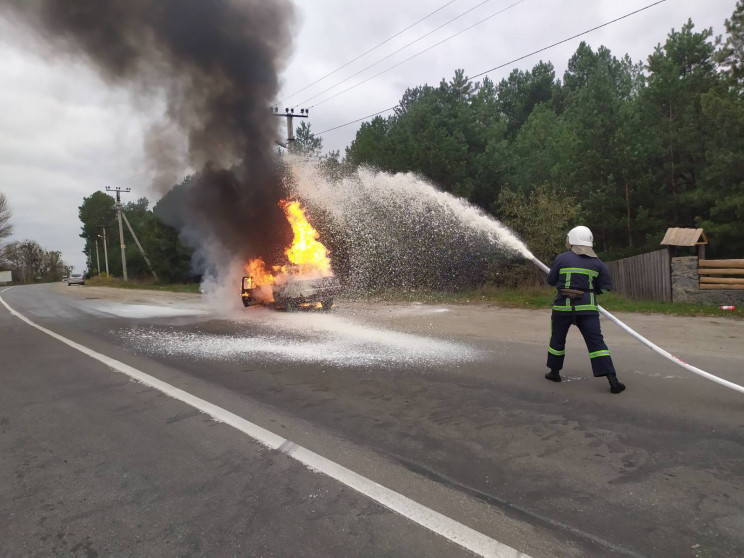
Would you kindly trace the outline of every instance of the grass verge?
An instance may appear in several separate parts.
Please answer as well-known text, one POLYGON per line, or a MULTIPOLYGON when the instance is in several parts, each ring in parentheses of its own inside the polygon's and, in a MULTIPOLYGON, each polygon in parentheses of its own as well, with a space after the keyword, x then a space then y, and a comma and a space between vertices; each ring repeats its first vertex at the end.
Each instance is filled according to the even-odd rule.
POLYGON ((195 283, 191 284, 161 284, 150 281, 138 280, 131 280, 125 281, 116 278, 92 277, 86 280, 86 285, 127 289, 140 289, 182 293, 191 293, 200 294, 199 284, 195 283))

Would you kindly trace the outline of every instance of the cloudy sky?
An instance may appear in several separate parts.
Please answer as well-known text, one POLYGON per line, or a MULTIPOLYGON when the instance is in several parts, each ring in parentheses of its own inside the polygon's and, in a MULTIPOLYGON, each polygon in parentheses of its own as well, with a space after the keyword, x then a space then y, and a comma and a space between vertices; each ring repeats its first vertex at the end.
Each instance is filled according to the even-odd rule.
MULTIPOLYGON (((353 139, 361 121, 330 131, 326 131, 396 105, 406 88, 451 78, 458 67, 470 76, 507 64, 487 75, 497 83, 515 68, 530 70, 539 60, 552 61, 559 79, 581 39, 596 49, 603 44, 618 58, 627 53, 636 61, 644 61, 657 44, 664 42, 668 33, 691 19, 698 30, 712 26, 715 36, 724 32, 724 20, 732 15, 737 0, 668 0, 602 28, 516 62, 510 62, 652 4, 653 0, 430 0, 355 2, 345 0, 295 0, 295 42, 292 56, 280 76, 282 89, 276 101, 279 107, 309 108, 312 131, 322 134, 325 149, 343 150, 353 139)), ((7 197, 13 213, 14 240, 34 239, 48 250, 60 250, 66 262, 83 271, 85 264, 77 210, 84 198, 108 185, 133 188, 124 201, 145 197, 154 202, 158 197, 148 186, 153 173, 146 167, 143 146, 143 131, 158 117, 164 105, 156 99, 143 99, 123 89, 109 87, 79 59, 50 59, 29 31, 0 17, 0 189, 7 197)), ((277 118, 277 136, 285 136, 284 119, 277 118)))

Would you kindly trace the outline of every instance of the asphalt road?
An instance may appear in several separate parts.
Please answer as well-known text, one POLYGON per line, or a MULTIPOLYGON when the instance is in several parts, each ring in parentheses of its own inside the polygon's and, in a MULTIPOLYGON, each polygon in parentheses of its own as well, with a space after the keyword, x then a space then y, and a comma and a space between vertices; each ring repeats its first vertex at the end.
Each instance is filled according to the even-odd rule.
MULTIPOLYGON (((386 306, 387 316, 360 305, 338 303, 331 313, 274 313, 259 308, 219 315, 199 302, 109 301, 97 291, 78 286, 73 298, 55 285, 10 288, 0 295, 11 308, 43 327, 220 407, 488 537, 535 558, 553 556, 743 556, 744 548, 744 396, 686 372, 634 342, 607 340, 629 390, 611 396, 604 381, 589 378, 585 352, 569 344, 566 373, 571 381, 556 384, 543 380, 545 344, 536 340, 530 324, 545 323, 547 312, 531 316, 495 308, 470 313, 444 306, 408 305, 386 306)), ((278 451, 74 349, 23 322, 0 305, 0 553, 4 556, 456 556, 473 554, 444 536, 278 451)), ((733 382, 744 384, 744 351, 733 341, 679 355, 733 382)), ((729 338, 741 335, 741 322, 731 322, 729 338)))

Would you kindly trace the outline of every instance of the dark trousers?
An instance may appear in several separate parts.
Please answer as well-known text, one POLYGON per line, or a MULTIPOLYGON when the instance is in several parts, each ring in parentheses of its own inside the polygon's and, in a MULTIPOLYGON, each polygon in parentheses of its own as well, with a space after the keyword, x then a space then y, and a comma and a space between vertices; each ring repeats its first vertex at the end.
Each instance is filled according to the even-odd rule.
POLYGON ((574 320, 584 339, 589 353, 593 374, 596 377, 616 374, 608 348, 603 339, 598 314, 583 314, 567 312, 553 311, 551 318, 551 337, 548 350, 547 365, 551 370, 561 370, 564 364, 566 337, 570 326, 574 324, 574 320))

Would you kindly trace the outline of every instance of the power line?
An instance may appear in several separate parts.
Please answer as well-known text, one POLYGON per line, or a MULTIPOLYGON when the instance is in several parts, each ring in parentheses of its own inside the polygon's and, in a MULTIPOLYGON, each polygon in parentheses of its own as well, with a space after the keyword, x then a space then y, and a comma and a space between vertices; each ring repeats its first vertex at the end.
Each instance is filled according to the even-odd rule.
POLYGON ((360 118, 353 121, 330 128, 313 135, 319 136, 323 134, 355 123, 387 112, 393 110, 400 105, 395 105, 395 106, 388 108, 366 116, 360 118))
POLYGON ((309 108, 315 107, 323 103, 355 88, 407 62, 457 36, 463 33, 517 5, 526 0, 518 0, 518 1, 486 17, 470 26, 411 56, 381 71, 376 74, 365 79, 357 83, 318 102, 309 108))
MULTIPOLYGON (((468 82, 472 81, 477 78, 533 55, 539 53, 566 42, 584 35, 641 12, 662 3, 667 0, 659 0, 636 10, 575 35, 514 59, 468 78, 468 82)), ((318 133, 316 136, 353 124, 360 121, 389 111, 399 107, 401 105, 396 105, 378 112, 328 129, 318 133)))
POLYGON ((397 37, 435 14, 458 0, 450 0, 450 1, 425 16, 392 36, 373 47, 351 60, 327 74, 290 95, 283 100, 278 102, 278 104, 282 104, 287 100, 291 98, 344 68, 397 37))
POLYGON ((358 75, 384 61, 412 45, 420 41, 439 30, 483 5, 491 1, 492 0, 483 0, 483 1, 452 19, 403 46, 393 52, 369 65, 328 88, 316 94, 299 104, 303 105, 308 103, 311 100, 331 90, 358 75))
POLYGON ((658 1, 619 17, 573 36, 557 42, 505 63, 475 75, 468 79, 470 81, 484 75, 508 65, 533 55, 544 51, 594 31, 653 7, 666 1, 667 0, 658 0, 658 1))

